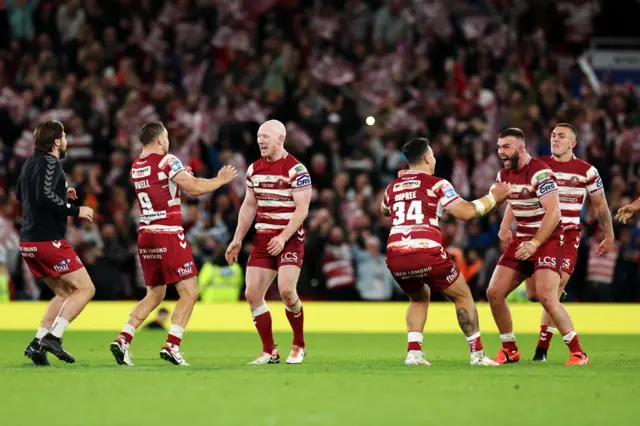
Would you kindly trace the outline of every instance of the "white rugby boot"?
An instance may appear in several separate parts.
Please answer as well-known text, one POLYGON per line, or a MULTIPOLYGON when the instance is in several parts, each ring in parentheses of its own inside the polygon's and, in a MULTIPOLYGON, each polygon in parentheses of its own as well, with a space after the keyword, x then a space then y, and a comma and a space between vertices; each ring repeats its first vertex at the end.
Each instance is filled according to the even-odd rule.
POLYGON ((179 346, 174 345, 166 342, 160 352, 160 357, 165 360, 175 365, 182 366, 191 366, 184 359, 181 352, 179 350, 179 346))
POLYGON ((302 347, 297 346, 293 346, 291 350, 290 354, 286 361, 287 364, 300 364, 303 362, 306 355, 306 349, 302 347))
POLYGON ((423 366, 428 367, 432 365, 426 360, 423 352, 418 350, 410 350, 407 354, 405 361, 405 366, 423 366))
POLYGON ((276 364, 280 364, 280 357, 276 348, 271 354, 266 352, 262 352, 255 360, 248 363, 248 365, 257 365, 276 364))
POLYGON ((124 340, 119 337, 110 344, 110 349, 118 365, 134 366, 134 364, 132 363, 129 351, 129 344, 124 340))
POLYGON ((479 351, 471 353, 470 358, 470 366, 499 366, 500 364, 494 361, 486 356, 483 351, 479 351))

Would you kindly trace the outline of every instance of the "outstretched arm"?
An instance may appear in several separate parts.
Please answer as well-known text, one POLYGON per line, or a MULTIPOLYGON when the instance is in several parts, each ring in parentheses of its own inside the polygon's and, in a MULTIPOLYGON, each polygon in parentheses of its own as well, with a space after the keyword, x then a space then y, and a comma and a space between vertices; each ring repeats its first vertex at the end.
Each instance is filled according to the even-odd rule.
POLYGON ((190 173, 185 170, 183 170, 174 176, 173 181, 182 189, 183 189, 193 196, 200 196, 214 191, 233 180, 237 175, 236 169, 231 166, 224 166, 219 172, 217 177, 209 179, 199 178, 195 177, 190 173))

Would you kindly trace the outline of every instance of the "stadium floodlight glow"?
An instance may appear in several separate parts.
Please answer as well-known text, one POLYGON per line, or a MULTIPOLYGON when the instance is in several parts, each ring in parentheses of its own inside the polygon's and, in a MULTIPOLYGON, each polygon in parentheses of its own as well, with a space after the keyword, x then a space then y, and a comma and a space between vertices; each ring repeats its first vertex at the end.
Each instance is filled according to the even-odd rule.
POLYGON ((366 119, 366 124, 370 126, 374 125, 375 123, 375 118, 372 116, 368 116, 366 119))

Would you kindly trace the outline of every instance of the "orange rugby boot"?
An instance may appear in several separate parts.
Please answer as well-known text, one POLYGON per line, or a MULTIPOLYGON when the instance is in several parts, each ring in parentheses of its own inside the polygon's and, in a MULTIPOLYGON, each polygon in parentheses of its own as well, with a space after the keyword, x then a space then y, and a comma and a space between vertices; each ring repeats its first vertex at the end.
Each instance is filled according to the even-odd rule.
POLYGON ((573 352, 575 353, 571 353, 570 359, 564 364, 567 365, 585 365, 590 364, 590 361, 587 356, 586 353, 582 352, 573 352))
POLYGON ((515 363, 520 360, 520 353, 519 349, 515 351, 509 351, 501 347, 497 354, 493 359, 493 361, 499 364, 515 363))

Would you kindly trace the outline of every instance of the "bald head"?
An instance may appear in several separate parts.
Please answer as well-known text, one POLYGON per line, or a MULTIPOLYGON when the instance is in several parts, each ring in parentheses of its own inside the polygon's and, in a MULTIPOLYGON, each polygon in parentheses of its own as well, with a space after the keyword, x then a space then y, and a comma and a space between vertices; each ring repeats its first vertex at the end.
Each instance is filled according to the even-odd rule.
POLYGON ((283 123, 277 120, 268 120, 260 126, 259 132, 268 132, 275 136, 279 139, 281 135, 283 139, 286 137, 286 129, 283 123))
POLYGON ((262 157, 266 157, 267 160, 274 161, 280 158, 284 155, 284 143, 286 135, 286 129, 283 123, 277 120, 269 120, 261 125, 258 131, 258 142, 262 157))

